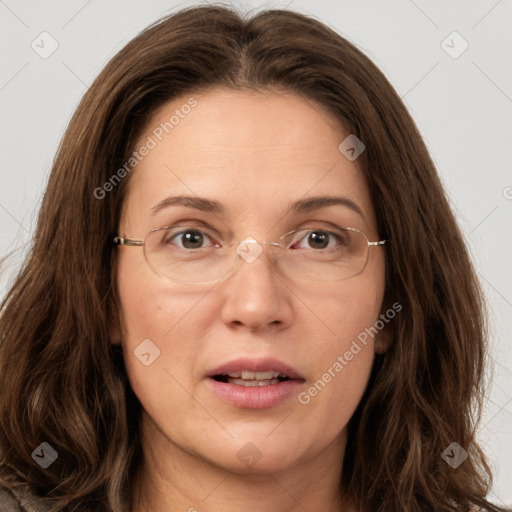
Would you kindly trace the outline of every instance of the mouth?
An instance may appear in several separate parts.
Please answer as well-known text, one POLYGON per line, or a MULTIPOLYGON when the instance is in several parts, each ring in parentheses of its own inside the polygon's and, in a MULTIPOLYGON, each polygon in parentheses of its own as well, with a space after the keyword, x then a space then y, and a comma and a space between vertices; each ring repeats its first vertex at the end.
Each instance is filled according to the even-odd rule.
POLYGON ((274 407, 293 396, 303 384, 305 380, 296 370, 276 359, 270 358, 255 359, 254 357, 246 357, 229 362, 210 371, 207 375, 211 391, 223 401, 240 408, 260 409, 274 407))

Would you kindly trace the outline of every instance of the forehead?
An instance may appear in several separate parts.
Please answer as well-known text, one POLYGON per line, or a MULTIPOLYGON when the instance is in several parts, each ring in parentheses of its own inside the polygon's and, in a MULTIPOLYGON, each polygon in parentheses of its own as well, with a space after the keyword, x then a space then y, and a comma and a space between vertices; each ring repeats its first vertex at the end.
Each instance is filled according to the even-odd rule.
POLYGON ((309 196, 342 195, 358 203, 370 225, 374 224, 373 211, 365 178, 356 161, 352 162, 339 152, 338 145, 349 135, 338 122, 317 103, 290 92, 261 92, 216 88, 203 93, 186 95, 167 103, 149 120, 134 150, 145 145, 152 147, 137 165, 130 179, 129 189, 123 211, 130 215, 150 215, 150 209, 168 196, 181 195, 195 195, 217 200, 223 204, 228 215, 277 215, 292 202, 309 196))

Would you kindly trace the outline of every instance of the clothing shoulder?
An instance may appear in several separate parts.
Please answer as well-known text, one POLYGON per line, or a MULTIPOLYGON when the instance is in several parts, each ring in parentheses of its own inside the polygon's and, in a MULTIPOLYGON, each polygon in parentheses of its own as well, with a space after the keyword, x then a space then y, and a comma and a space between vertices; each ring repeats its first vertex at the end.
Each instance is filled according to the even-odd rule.
POLYGON ((12 493, 12 492, 5 488, 0 486, 0 512, 25 512, 25 509, 21 505, 19 501, 12 493))
POLYGON ((11 488, 7 488, 1 485, 0 486, 0 512, 48 512, 48 508, 41 502, 41 498, 34 493, 27 484, 19 484, 11 488))

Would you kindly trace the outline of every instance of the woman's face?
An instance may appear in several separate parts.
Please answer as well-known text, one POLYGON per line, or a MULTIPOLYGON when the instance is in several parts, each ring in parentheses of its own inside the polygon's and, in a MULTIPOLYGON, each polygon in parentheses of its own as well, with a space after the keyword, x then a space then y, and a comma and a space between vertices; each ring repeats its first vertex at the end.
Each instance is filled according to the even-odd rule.
MULTIPOLYGON (((384 288, 384 248, 371 247, 367 266, 361 274, 343 281, 302 280, 287 276, 273 259, 269 246, 252 244, 243 247, 255 258, 241 257, 235 270, 217 283, 205 285, 176 283, 153 271, 145 260, 143 247, 120 247, 117 279, 123 319, 121 332, 113 332, 113 343, 122 343, 126 367, 133 390, 142 404, 144 439, 162 456, 168 451, 198 458, 235 472, 277 471, 327 453, 342 458, 347 425, 366 387, 374 358, 375 338, 362 334, 380 318, 384 288), (294 378, 283 382, 272 373, 236 374, 244 370, 282 373, 294 378), (228 383, 225 377, 212 377, 231 372, 228 383)), ((120 221, 119 235, 140 240, 152 229, 178 224, 192 225, 204 234, 173 237, 167 250, 219 250, 227 241, 247 239, 277 241, 282 234, 303 227, 330 229, 333 225, 359 229, 372 241, 379 240, 370 195, 361 170, 337 148, 347 135, 318 104, 290 93, 217 90, 186 97, 167 103, 150 121, 136 148, 146 145, 150 149, 139 151, 120 221), (290 206, 297 202, 323 196, 344 198, 350 202, 295 211, 290 206), (189 203, 170 201, 179 195, 213 201, 222 207, 215 211, 189 203)), ((313 247, 306 236, 295 248, 313 247)))

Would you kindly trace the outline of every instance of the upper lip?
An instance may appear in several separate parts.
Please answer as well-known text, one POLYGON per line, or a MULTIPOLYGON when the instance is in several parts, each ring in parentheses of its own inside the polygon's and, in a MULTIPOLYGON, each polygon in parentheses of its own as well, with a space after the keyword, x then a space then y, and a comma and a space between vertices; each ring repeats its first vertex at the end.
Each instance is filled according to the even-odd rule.
POLYGON ((291 379, 299 379, 304 380, 301 374, 296 370, 290 366, 274 358, 264 357, 266 358, 242 357, 223 364, 207 372, 208 377, 219 375, 227 374, 231 372, 240 372, 244 370, 248 371, 257 372, 273 371, 288 377, 291 379))

